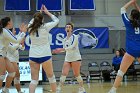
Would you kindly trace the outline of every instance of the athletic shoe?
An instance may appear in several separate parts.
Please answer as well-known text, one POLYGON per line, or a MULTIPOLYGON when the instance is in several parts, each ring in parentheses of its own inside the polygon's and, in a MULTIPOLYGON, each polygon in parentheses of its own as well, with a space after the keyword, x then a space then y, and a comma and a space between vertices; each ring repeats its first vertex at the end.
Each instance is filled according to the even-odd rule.
POLYGON ((26 93, 21 91, 19 92, 17 93, 26 93))
POLYGON ((82 87, 80 89, 79 87, 79 92, 77 93, 86 93, 85 89, 82 87))
POLYGON ((8 88, 4 88, 6 87, 3 88, 1 93, 10 93, 8 88))
POLYGON ((56 93, 61 93, 61 87, 59 86, 58 85, 56 93))
POLYGON ((112 87, 108 93, 116 93, 116 88, 114 88, 112 87))

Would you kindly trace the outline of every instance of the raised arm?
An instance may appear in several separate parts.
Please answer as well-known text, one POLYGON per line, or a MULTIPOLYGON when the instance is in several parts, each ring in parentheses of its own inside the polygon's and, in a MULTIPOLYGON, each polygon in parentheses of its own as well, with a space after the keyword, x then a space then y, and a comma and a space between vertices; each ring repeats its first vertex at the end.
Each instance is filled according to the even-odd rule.
POLYGON ((53 15, 53 14, 49 12, 47 8, 46 9, 45 5, 42 6, 43 8, 44 13, 50 17, 53 15))
POLYGON ((136 1, 134 0, 132 0, 130 1, 124 5, 121 9, 121 13, 123 21, 125 25, 126 27, 128 23, 129 25, 130 23, 130 21, 127 15, 126 10, 129 6, 133 5, 136 1))
POLYGON ((25 33, 23 32, 20 34, 18 38, 17 38, 9 31, 4 31, 4 37, 10 41, 10 42, 15 43, 20 43, 25 36, 25 33))
POLYGON ((15 43, 20 43, 24 38, 26 34, 25 34, 27 30, 27 25, 25 25, 24 23, 20 26, 20 30, 21 32, 17 38, 16 38, 10 30, 4 28, 3 30, 6 30, 2 32, 5 32, 3 33, 4 37, 10 41, 9 44, 10 42, 15 43))
POLYGON ((134 6, 140 13, 140 7, 135 1, 134 6))
POLYGON ((126 9, 127 9, 127 8, 132 5, 137 1, 135 0, 131 0, 122 7, 126 9))
POLYGON ((59 22, 59 19, 55 16, 49 12, 45 6, 43 6, 43 10, 45 14, 49 16, 52 20, 51 22, 45 24, 46 28, 50 30, 51 29, 56 26, 59 22))

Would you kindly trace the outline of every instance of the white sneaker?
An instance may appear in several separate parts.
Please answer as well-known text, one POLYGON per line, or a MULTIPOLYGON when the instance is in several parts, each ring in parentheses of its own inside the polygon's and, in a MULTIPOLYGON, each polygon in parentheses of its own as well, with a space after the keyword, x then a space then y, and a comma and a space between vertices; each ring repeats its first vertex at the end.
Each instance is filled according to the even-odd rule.
POLYGON ((116 93, 116 88, 112 87, 108 93, 116 93))
POLYGON ((3 88, 1 93, 10 93, 8 88, 4 88, 6 87, 3 88))
POLYGON ((26 93, 21 91, 19 92, 17 93, 26 93))
POLYGON ((61 93, 61 88, 62 87, 58 86, 56 92, 57 93, 61 93))
POLYGON ((82 87, 80 89, 79 87, 79 92, 77 93, 86 93, 85 89, 82 87))

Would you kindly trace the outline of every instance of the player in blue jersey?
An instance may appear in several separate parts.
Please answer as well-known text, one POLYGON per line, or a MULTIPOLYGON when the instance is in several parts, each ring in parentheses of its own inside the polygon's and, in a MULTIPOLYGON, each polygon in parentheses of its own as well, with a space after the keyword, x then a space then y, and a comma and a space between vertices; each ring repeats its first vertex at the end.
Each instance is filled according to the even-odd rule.
POLYGON ((6 79, 6 83, 4 89, 2 91, 5 93, 9 93, 9 90, 8 89, 11 85, 11 83, 13 79, 15 76, 15 72, 13 67, 9 60, 6 56, 7 56, 7 52, 8 48, 10 42, 15 43, 20 43, 23 39, 25 35, 26 30, 27 32, 27 27, 26 25, 22 25, 20 28, 20 30, 23 32, 16 38, 9 29, 13 28, 13 23, 11 18, 9 17, 4 17, 6 18, 2 18, 0 22, 0 88, 1 88, 3 80, 5 79, 5 72, 7 69, 8 75, 6 79))
POLYGON ((138 59, 140 63, 140 9, 136 2, 136 0, 132 0, 130 1, 121 8, 121 12, 122 18, 126 28, 126 52, 121 63, 120 68, 118 71, 117 76, 115 80, 114 84, 110 91, 107 93, 116 93, 117 88, 120 86, 120 82, 121 82, 124 75, 129 67, 133 62, 136 59, 134 58, 138 58, 138 59), (127 17, 126 9, 130 6, 133 5, 137 8, 135 9, 134 9, 131 11, 130 18, 127 17))
POLYGON ((51 86, 52 91, 55 92, 56 90, 56 81, 55 76, 53 72, 52 57, 50 46, 49 39, 49 31, 59 23, 59 19, 48 11, 46 7, 43 4, 42 7, 41 12, 39 12, 35 13, 32 20, 30 21, 29 26, 29 31, 31 42, 31 44, 29 52, 29 61, 31 69, 31 78, 32 78, 31 82, 29 86, 29 93, 35 93, 35 90, 38 83, 39 76, 40 64, 42 64, 43 68, 47 75, 49 82, 51 86), (43 22, 44 18, 42 13, 41 13, 42 11, 52 19, 52 21, 47 23, 45 23, 43 22))

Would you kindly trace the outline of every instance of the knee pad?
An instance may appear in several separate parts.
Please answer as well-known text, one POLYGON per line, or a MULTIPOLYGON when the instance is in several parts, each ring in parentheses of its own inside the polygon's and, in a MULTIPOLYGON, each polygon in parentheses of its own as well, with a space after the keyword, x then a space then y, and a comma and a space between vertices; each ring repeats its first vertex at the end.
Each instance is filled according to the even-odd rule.
POLYGON ((31 80, 30 84, 38 85, 38 80, 31 80))
POLYGON ((49 79, 49 83, 55 83, 56 81, 55 76, 54 74, 51 78, 47 78, 49 79))
POLYGON ((80 76, 76 77, 76 78, 79 83, 83 81, 82 77, 80 76))
POLYGON ((123 78, 124 74, 125 73, 120 70, 118 70, 117 76, 119 76, 123 78))
POLYGON ((19 77, 15 77, 14 80, 14 84, 20 84, 20 80, 19 77))
POLYGON ((2 80, 4 80, 6 75, 0 75, 0 80, 4 81, 2 80))
POLYGON ((16 72, 11 72, 13 73, 8 73, 8 76, 11 77, 15 77, 16 72))
POLYGON ((60 82, 65 82, 66 78, 67 77, 62 75, 60 78, 60 82))

